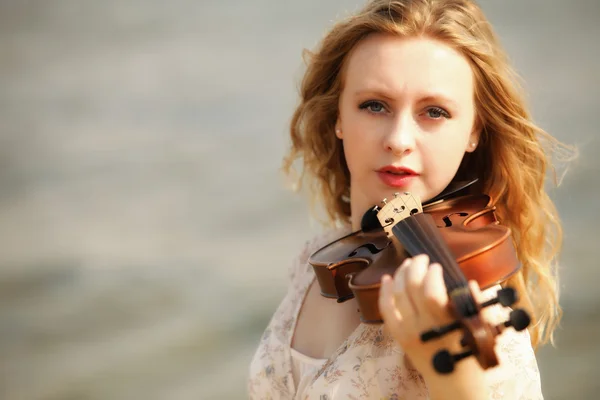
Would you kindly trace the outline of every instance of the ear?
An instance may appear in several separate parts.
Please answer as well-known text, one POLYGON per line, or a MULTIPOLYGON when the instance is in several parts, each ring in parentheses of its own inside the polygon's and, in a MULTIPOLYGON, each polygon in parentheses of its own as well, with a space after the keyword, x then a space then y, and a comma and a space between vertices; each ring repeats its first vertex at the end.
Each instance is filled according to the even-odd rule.
POLYGON ((469 153, 475 151, 479 144, 480 140, 480 134, 481 132, 480 125, 477 121, 469 137, 469 140, 465 151, 469 153))
POLYGON ((341 123, 339 119, 336 121, 335 128, 335 134, 338 139, 343 139, 343 133, 341 129, 341 123))
POLYGON ((469 153, 475 151, 478 145, 478 137, 473 137, 473 135, 471 135, 467 144, 465 151, 469 153))

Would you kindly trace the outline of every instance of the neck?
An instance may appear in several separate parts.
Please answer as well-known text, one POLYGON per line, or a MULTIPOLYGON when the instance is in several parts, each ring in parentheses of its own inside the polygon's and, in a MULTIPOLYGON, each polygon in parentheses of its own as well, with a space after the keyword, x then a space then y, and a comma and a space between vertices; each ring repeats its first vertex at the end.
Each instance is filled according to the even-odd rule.
POLYGON ((360 229, 361 229, 361 225, 362 217, 367 210, 368 209, 363 209, 363 207, 359 207, 355 205, 359 202, 352 202, 351 205, 351 215, 350 220, 352 231, 356 231, 360 229))
POLYGON ((350 220, 352 231, 356 231, 361 228, 361 224, 362 218, 365 212, 375 205, 375 204, 360 191, 353 191, 351 185, 350 194, 350 209, 351 215, 350 220))

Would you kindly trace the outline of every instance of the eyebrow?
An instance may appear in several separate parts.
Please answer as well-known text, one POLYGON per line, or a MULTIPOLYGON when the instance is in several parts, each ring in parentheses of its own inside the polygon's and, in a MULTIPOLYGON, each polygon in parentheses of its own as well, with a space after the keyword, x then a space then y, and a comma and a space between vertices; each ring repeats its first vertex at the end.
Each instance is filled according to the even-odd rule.
POLYGON ((431 101, 436 102, 440 101, 440 102, 448 104, 454 107, 458 107, 458 105, 456 101, 449 97, 441 93, 431 93, 426 95, 420 99, 420 102, 429 102, 431 101))
MULTIPOLYGON (((442 102, 458 108, 458 104, 455 100, 442 93, 438 93, 432 92, 430 93, 426 93, 419 97, 419 102, 442 102)), ((357 97, 366 94, 370 94, 389 100, 394 100, 394 98, 389 95, 385 91, 378 88, 366 88, 364 89, 360 89, 354 92, 354 95, 357 97)))
POLYGON ((387 95, 385 91, 377 88, 363 88, 365 89, 360 89, 354 92, 354 96, 357 97, 367 94, 374 95, 377 97, 381 97, 389 100, 393 100, 393 98, 388 95, 387 95))

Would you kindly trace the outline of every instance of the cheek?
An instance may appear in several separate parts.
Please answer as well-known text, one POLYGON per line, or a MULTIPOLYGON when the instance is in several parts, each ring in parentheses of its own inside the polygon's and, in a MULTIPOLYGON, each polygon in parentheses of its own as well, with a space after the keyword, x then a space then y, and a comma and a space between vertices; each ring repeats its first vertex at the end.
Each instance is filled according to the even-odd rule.
POLYGON ((378 156, 377 153, 379 148, 377 134, 373 127, 360 118, 348 118, 345 122, 345 128, 343 132, 343 147, 346 160, 349 169, 352 174, 360 175, 363 170, 371 168, 372 160, 377 160, 378 156))
POLYGON ((357 176, 364 167, 366 156, 369 152, 364 144, 365 140, 361 135, 350 134, 350 132, 344 134, 343 147, 347 165, 352 176, 357 176))
POLYGON ((449 179, 453 178, 465 154, 465 147, 462 138, 449 140, 433 140, 428 147, 425 153, 427 156, 426 166, 430 172, 433 172, 433 175, 442 179, 449 179))

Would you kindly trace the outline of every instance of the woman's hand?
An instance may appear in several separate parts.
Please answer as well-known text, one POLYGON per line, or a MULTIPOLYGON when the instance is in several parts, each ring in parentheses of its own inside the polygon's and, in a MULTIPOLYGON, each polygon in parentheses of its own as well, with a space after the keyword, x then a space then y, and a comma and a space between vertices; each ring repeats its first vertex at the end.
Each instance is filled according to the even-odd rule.
MULTIPOLYGON (((441 338, 422 343, 420 339, 421 333, 436 327, 448 324, 454 321, 450 311, 448 297, 441 266, 437 263, 429 264, 429 258, 424 254, 407 260, 397 269, 393 278, 389 276, 383 276, 379 300, 379 307, 387 330, 403 349, 408 359, 421 374, 427 383, 432 399, 451 398, 458 399, 467 398, 486 399, 485 386, 483 382, 483 370, 474 358, 470 357, 457 363, 454 371, 447 375, 440 374, 433 368, 432 361, 434 356, 439 350, 446 349, 454 354, 463 351, 460 345, 461 334, 457 331, 445 335, 441 338)), ((474 281, 469 283, 471 290, 477 300, 481 297, 478 285, 474 281)))

